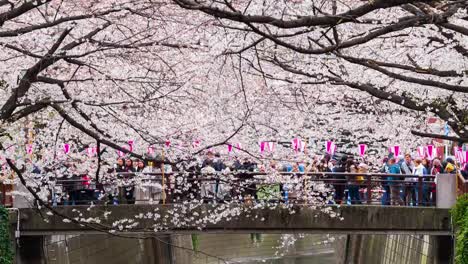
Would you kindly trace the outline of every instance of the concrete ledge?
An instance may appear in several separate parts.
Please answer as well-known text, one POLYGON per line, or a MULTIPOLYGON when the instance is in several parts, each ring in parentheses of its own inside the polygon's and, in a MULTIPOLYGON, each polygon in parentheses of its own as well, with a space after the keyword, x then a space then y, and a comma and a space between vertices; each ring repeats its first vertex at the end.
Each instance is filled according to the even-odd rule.
POLYGON ((72 223, 65 223, 61 216, 47 215, 47 210, 40 211, 33 209, 20 209, 21 219, 21 235, 28 235, 69 234, 99 233, 99 230, 112 230, 121 231, 116 227, 112 228, 112 224, 123 219, 131 219, 139 224, 134 227, 125 229, 129 222, 121 223, 125 232, 140 233, 154 232, 154 227, 164 225, 167 229, 157 231, 161 233, 301 233, 380 234, 413 234, 446 235, 451 234, 451 224, 449 210, 429 207, 355 206, 329 207, 341 217, 335 217, 306 205, 295 205, 293 215, 290 209, 285 208, 265 209, 254 209, 240 205, 234 206, 230 204, 229 208, 239 212, 239 216, 227 216, 227 220, 223 220, 214 224, 209 223, 200 230, 197 226, 191 225, 180 226, 175 224, 172 212, 177 211, 180 219, 193 217, 197 215, 196 219, 201 219, 218 214, 217 210, 223 205, 203 205, 191 210, 174 209, 174 205, 121 205, 117 206, 96 206, 90 209, 86 206, 68 206, 55 208, 59 213, 73 218, 77 217, 81 219, 98 218, 102 220, 100 224, 91 223, 87 226, 82 226, 72 223), (150 219, 134 217, 141 214, 145 215, 150 214, 150 219), (155 221, 154 214, 159 215, 155 221), (48 222, 44 221, 42 217, 46 217, 48 222), (107 211, 107 218, 103 217, 107 211))

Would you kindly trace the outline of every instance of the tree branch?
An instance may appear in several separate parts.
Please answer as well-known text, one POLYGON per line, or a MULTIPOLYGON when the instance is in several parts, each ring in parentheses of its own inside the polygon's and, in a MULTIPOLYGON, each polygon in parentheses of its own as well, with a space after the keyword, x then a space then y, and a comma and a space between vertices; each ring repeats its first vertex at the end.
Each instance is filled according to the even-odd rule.
POLYGON ((456 137, 448 136, 437 134, 428 133, 411 130, 411 132, 413 135, 430 138, 440 139, 447 140, 455 142, 464 142, 464 143, 468 142, 468 138, 464 137, 456 137))

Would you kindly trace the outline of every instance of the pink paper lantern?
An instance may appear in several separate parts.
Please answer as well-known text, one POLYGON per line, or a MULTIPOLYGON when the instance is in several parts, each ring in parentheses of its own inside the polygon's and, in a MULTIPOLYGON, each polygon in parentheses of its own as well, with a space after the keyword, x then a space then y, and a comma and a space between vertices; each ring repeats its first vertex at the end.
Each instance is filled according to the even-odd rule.
POLYGON ((425 148, 422 146, 421 146, 417 148, 418 155, 420 158, 424 158, 425 156, 425 148))
POLYGON ((67 154, 70 152, 70 145, 68 144, 64 144, 63 147, 64 153, 67 154))
POLYGON ((429 159, 432 160, 435 158, 436 154, 436 153, 434 145, 429 145, 427 146, 426 147, 426 152, 429 159))
POLYGON ((359 147, 359 153, 362 158, 365 154, 367 150, 367 145, 365 144, 360 144, 359 147))
POLYGON ((326 144, 326 151, 327 153, 331 153, 332 148, 333 144, 333 142, 331 141, 327 141, 326 144))
POLYGON ((262 154, 265 150, 266 146, 266 142, 262 142, 264 141, 260 142, 259 141, 260 151, 262 154))
POLYGON ((293 148, 296 152, 301 151, 301 152, 304 151, 305 145, 303 141, 299 138, 294 138, 291 143, 293 148))
POLYGON ((390 153, 393 153, 395 157, 398 157, 400 152, 400 146, 396 145, 390 148, 390 153))
POLYGON ((275 147, 275 143, 273 142, 267 142, 268 151, 270 152, 274 152, 275 147))

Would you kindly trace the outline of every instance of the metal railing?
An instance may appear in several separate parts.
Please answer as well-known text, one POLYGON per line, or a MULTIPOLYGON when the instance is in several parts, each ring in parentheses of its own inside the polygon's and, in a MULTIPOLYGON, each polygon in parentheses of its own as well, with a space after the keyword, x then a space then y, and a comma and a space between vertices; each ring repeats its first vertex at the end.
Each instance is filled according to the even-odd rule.
MULTIPOLYGON (((57 197, 64 199, 74 192, 86 193, 87 197, 78 197, 80 203, 99 202, 97 195, 109 196, 111 190, 121 196, 125 188, 133 188, 132 192, 143 189, 155 190, 150 186, 158 183, 162 187, 159 193, 161 194, 160 203, 175 203, 190 199, 219 200, 217 190, 209 196, 203 188, 209 185, 229 187, 228 199, 232 201, 236 199, 240 201, 245 200, 246 195, 250 195, 251 199, 265 200, 269 198, 281 202, 288 202, 303 201, 303 197, 314 191, 314 185, 321 184, 328 187, 327 194, 336 193, 337 189, 344 190, 344 202, 356 202, 368 204, 383 204, 382 199, 383 194, 390 196, 388 186, 400 188, 401 195, 405 194, 405 189, 413 189, 417 195, 416 199, 419 205, 431 206, 436 204, 435 176, 431 175, 418 176, 414 175, 374 173, 334 173, 330 172, 316 173, 286 173, 234 172, 227 174, 218 173, 214 174, 188 173, 116 173, 110 174, 98 183, 92 179, 88 180, 80 179, 55 179, 46 183, 51 192, 49 201, 54 204, 61 204, 57 197), (357 185, 359 192, 359 201, 349 199, 349 194, 351 187, 355 190, 357 185), (289 197, 286 194, 285 186, 287 184, 289 197), (189 191, 182 191, 190 184, 189 191), (186 192, 192 193, 192 197, 187 197, 186 192), (294 189, 300 196, 294 196, 294 189)), ((0 198, 1 204, 9 207, 13 205, 13 200, 11 196, 13 185, 9 184, 0 184, 0 198)), ((468 194, 468 182, 459 174, 457 181, 459 192, 468 194)), ((151 199, 135 200, 146 202, 151 199)))
POLYGON ((328 193, 335 192, 339 189, 344 191, 345 201, 371 204, 382 203, 382 196, 386 192, 390 197, 388 185, 399 189, 402 196, 408 188, 418 196, 413 199, 420 205, 430 206, 435 205, 436 190, 433 175, 426 175, 422 176, 412 175, 373 173, 364 174, 360 173, 277 173, 273 175, 266 173, 237 172, 226 174, 170 173, 114 173, 101 182, 87 181, 82 179, 68 180, 57 180, 51 184, 56 188, 62 188, 61 192, 93 192, 105 195, 110 190, 121 192, 127 188, 131 192, 146 188, 151 189, 151 184, 157 183, 161 185, 161 203, 175 203, 193 199, 203 199, 208 201, 225 200, 227 198, 219 199, 217 189, 209 195, 206 194, 206 185, 216 188, 227 186, 229 190, 227 195, 229 200, 245 200, 248 195, 254 200, 272 200, 283 202, 304 201, 303 197, 314 191, 314 185, 319 184, 328 186, 328 193), (358 187, 360 197, 358 201, 349 199, 350 188, 358 187), (285 186, 288 186, 289 198, 286 194, 285 186), (291 195, 295 192, 301 194, 295 197, 291 195), (192 193, 191 197, 187 197, 187 193, 192 193))

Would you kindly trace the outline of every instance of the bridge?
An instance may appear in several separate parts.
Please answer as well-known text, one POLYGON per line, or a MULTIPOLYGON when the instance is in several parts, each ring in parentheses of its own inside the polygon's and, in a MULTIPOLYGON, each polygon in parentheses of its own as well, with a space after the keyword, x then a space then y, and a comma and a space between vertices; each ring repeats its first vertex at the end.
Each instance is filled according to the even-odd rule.
MULTIPOLYGON (((41 242, 46 237, 57 235, 81 235, 80 237, 108 232, 125 236, 153 236, 182 237, 178 234, 215 233, 227 234, 238 233, 264 233, 337 234, 341 235, 346 234, 350 244, 367 251, 369 244, 359 244, 363 235, 382 235, 386 239, 390 239, 388 235, 429 235, 435 248, 439 248, 437 255, 438 263, 450 263, 453 242, 452 237, 453 233, 449 209, 438 208, 440 197, 456 196, 455 184, 461 192, 466 191, 466 182, 462 181, 455 182, 453 177, 442 177, 437 183, 437 192, 444 195, 437 195, 437 204, 433 203, 425 204, 438 206, 381 206, 379 187, 385 182, 391 182, 396 185, 403 185, 403 180, 388 180, 384 174, 366 174, 364 182, 364 198, 360 201, 366 205, 328 205, 314 206, 299 196, 296 200, 277 198, 273 201, 274 206, 269 208, 257 206, 262 203, 231 200, 226 204, 221 203, 211 204, 214 200, 199 204, 204 197, 198 195, 198 204, 186 200, 173 203, 176 199, 170 181, 166 181, 167 187, 167 198, 160 200, 166 204, 148 204, 151 201, 139 201, 147 204, 89 205, 90 201, 83 201, 87 205, 60 205, 48 199, 46 207, 11 209, 10 214, 10 222, 20 245, 18 256, 25 261, 17 263, 31 263, 30 259, 38 259, 43 249, 41 242), (201 224, 196 220, 209 219, 213 216, 225 214, 219 221, 206 221, 201 224), (443 181, 450 178, 452 183, 444 188, 443 181), (180 219, 189 219, 181 225, 180 219)), ((195 179, 195 181, 206 183, 220 182, 240 187, 233 190, 241 193, 249 189, 252 182, 241 185, 242 181, 224 181, 218 178, 195 179)), ((322 174, 309 176, 298 182, 312 181, 347 185, 346 179, 339 181, 333 178, 323 178, 322 174)), ((417 186, 421 190, 425 178, 418 178, 417 186)), ((259 179, 252 181, 259 184, 268 184, 259 179)), ((159 177, 155 180, 164 183, 163 177, 159 177)), ((421 191, 417 200, 421 201, 421 191)), ((191 263, 189 260, 180 263, 191 263)), ((433 175, 427 179, 433 180, 433 175)), ((408 175, 403 177, 416 177, 408 175)))
MULTIPOLYGON (((188 200, 180 200, 175 204, 176 198, 160 200, 164 204, 151 204, 147 201, 142 202, 146 204, 127 204, 111 205, 107 204, 62 206, 50 203, 41 209, 33 208, 22 208, 11 211, 11 222, 16 223, 19 234, 28 236, 54 234, 78 234, 105 232, 155 233, 195 233, 201 232, 208 233, 304 233, 377 234, 405 234, 448 235, 452 233, 449 210, 435 207, 399 206, 380 206, 380 199, 373 196, 374 188, 384 182, 403 185, 404 181, 400 179, 389 180, 386 174, 366 174, 364 179, 366 194, 365 205, 337 206, 309 204, 299 196, 294 200, 277 200, 273 202, 273 208, 264 209, 257 203, 249 205, 244 201, 231 200, 227 203, 193 203, 188 200), (213 215, 221 215, 220 219, 210 220, 213 215), (118 229, 119 226, 128 226, 134 224, 130 228, 118 229), (144 216, 149 215, 159 215, 153 218, 144 216), (182 221, 184 217, 192 221, 182 221)), ((437 190, 444 194, 444 199, 451 196, 449 203, 453 204, 456 191, 455 178, 446 175, 439 178, 437 190)), ((320 173, 316 175, 304 174, 299 175, 304 179, 298 182, 313 181, 331 181, 335 184, 347 184, 345 178, 338 183, 336 179, 316 178, 324 175, 320 173)), ((402 177, 418 177, 419 201, 422 201, 422 187, 427 178, 411 175, 398 175, 402 177)), ((221 180, 218 178, 196 178, 197 181, 211 183, 221 180)), ((253 179, 258 183, 265 184, 261 179, 253 179)), ((169 198, 171 197, 171 189, 167 188, 169 198)), ((428 180, 433 180, 435 176, 427 176, 428 180)), ((244 189, 234 190, 241 194, 244 189)), ((235 182, 225 182, 236 186, 235 182)), ((200 201, 206 198, 199 197, 200 201)), ((308 185, 303 183, 303 187, 308 185)))
MULTIPOLYGON (((173 212, 178 210, 175 205, 134 205, 96 206, 88 210, 89 206, 66 206, 54 208, 61 216, 47 214, 48 209, 39 210, 30 208, 21 209, 12 212, 10 216, 12 224, 15 223, 19 213, 20 224, 19 228, 21 236, 28 236, 62 234, 92 234, 104 231, 119 231, 115 224, 124 219, 132 219, 128 224, 134 221, 139 223, 135 227, 125 229, 125 233, 154 233, 154 226, 166 222, 166 229, 156 232, 161 234, 184 233, 302 233, 377 234, 409 234, 448 235, 452 233, 449 210, 429 207, 375 206, 330 206, 319 208, 313 208, 307 205, 295 205, 290 208, 280 208, 270 209, 260 208, 256 209, 244 205, 232 206, 225 210, 233 209, 241 212, 238 217, 233 216, 215 223, 209 223, 202 227, 191 225, 182 227, 172 224, 173 212), (82 225, 67 221, 63 222, 63 216, 78 219, 100 219, 99 225, 90 221, 88 225, 82 225), (160 214, 159 220, 149 219, 141 219, 141 215, 157 212, 160 214), (337 216, 331 217, 335 212, 337 216), (325 208, 330 211, 325 213, 325 208)), ((221 205, 209 205, 205 204, 198 207, 186 215, 198 214, 200 219, 216 211, 221 205)))

